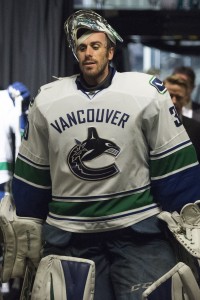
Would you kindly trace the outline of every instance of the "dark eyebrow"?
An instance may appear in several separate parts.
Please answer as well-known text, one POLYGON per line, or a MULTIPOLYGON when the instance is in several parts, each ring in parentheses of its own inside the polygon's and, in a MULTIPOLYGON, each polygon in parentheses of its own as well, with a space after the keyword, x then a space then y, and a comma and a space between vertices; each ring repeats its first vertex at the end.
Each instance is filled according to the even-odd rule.
POLYGON ((102 42, 98 41, 94 41, 90 43, 93 44, 97 44, 95 43, 104 44, 102 42))
MULTIPOLYGON (((92 41, 90 44, 90 45, 99 44, 103 45, 103 43, 99 41, 92 41)), ((84 42, 82 43, 77 47, 81 46, 85 46, 88 44, 85 44, 84 42)))

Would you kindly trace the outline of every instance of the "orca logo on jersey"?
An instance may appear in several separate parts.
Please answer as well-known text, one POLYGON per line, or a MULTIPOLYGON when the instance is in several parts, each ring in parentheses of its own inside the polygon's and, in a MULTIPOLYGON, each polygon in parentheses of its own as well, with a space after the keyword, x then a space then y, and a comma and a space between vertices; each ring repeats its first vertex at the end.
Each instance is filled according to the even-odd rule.
POLYGON ((115 157, 119 154, 120 148, 116 144, 109 140, 105 139, 99 137, 97 131, 94 127, 88 128, 88 135, 87 139, 82 142, 76 140, 77 145, 72 148, 67 158, 67 162, 72 173, 79 178, 86 180, 92 181, 105 179, 113 176, 120 172, 115 163, 113 163, 107 166, 98 168, 91 168, 85 165, 84 162, 90 161, 95 158, 103 154, 107 154, 111 155, 115 157))
POLYGON ((159 93, 164 94, 167 90, 162 81, 159 80, 161 79, 156 78, 158 77, 153 76, 150 81, 150 84, 155 87, 158 91, 159 93))

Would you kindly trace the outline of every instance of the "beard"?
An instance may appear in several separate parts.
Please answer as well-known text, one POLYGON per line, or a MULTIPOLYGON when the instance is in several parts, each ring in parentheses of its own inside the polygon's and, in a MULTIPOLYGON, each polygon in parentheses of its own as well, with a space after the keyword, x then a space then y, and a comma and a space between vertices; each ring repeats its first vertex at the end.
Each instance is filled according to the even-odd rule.
POLYGON ((108 74, 108 65, 109 63, 107 59, 105 59, 101 65, 98 65, 95 61, 95 63, 93 68, 92 66, 87 68, 87 67, 83 66, 81 69, 83 76, 86 81, 86 82, 95 84, 100 82, 105 79, 105 78, 108 74))

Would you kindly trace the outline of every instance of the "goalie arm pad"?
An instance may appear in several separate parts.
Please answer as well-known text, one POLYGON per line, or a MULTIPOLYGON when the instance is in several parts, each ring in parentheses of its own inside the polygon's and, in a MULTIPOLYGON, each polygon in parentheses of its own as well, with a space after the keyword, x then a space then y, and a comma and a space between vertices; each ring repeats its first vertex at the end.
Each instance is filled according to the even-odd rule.
POLYGON ((167 223, 169 229, 173 235, 182 246, 193 256, 200 259, 200 210, 199 205, 200 201, 199 200, 194 203, 190 203, 185 205, 182 209, 179 214, 176 212, 170 213, 166 211, 161 212, 157 217, 167 223))
POLYGON ((31 300, 55 299, 64 300, 68 299, 85 300, 93 300, 94 296, 95 278, 95 263, 90 260, 81 258, 65 256, 53 255, 49 255, 41 259, 40 263, 37 270, 33 287, 31 298, 31 300))
POLYGON ((3 258, 2 275, 1 273, 2 282, 7 282, 10 278, 23 277, 25 272, 26 264, 26 260, 30 259, 36 267, 37 267, 41 258, 42 238, 41 234, 42 228, 42 220, 39 219, 19 217, 16 215, 15 208, 10 195, 6 195, 1 201, 0 206, 0 225, 2 233, 3 239, 3 243, 4 251, 3 258))

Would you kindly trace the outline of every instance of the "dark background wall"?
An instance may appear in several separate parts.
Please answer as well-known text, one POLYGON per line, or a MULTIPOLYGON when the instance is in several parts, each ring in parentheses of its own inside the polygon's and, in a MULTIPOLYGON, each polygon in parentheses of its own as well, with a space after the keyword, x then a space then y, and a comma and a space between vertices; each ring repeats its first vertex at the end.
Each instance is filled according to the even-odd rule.
POLYGON ((0 87, 5 89, 11 83, 15 81, 21 81, 28 87, 33 97, 35 96, 40 86, 53 80, 52 76, 63 76, 70 75, 73 71, 73 57, 67 45, 63 26, 66 19, 73 11, 73 1, 67 0, 0 0, 0 87))
MULTIPOLYGON (((72 74, 78 70, 77 65, 70 49, 68 48, 63 26, 66 19, 74 10, 74 0, 0 0, 0 88, 5 89, 11 83, 15 81, 20 81, 26 84, 34 98, 40 86, 53 80, 53 76, 67 76, 72 74)), ((126 45, 132 40, 132 35, 140 36, 140 41, 145 45, 163 50, 181 54, 196 55, 200 55, 200 46, 191 44, 193 40, 200 42, 200 9, 182 10, 102 10, 96 12, 98 12, 108 20, 108 21, 124 39, 124 43, 117 50, 114 60, 115 65, 118 71, 127 71, 128 59, 127 49, 126 45), (183 39, 190 42, 187 46, 180 45, 183 39)))

